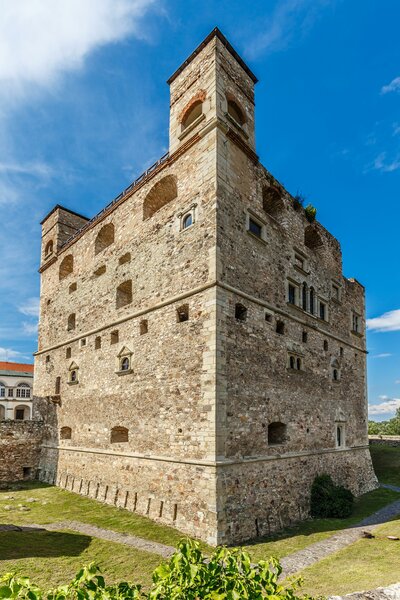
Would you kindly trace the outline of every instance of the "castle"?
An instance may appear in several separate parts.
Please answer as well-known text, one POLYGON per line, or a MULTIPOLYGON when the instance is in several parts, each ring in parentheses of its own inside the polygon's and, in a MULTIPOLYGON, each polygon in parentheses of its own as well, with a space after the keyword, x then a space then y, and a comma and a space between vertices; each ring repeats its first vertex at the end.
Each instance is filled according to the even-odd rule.
POLYGON ((308 516, 310 487, 316 474, 327 473, 359 495, 377 486, 368 451, 364 287, 354 279, 343 277, 340 244, 259 162, 255 147, 254 97, 255 75, 216 28, 170 78, 170 133, 169 152, 91 220, 58 205, 43 219, 39 345, 35 358, 35 396, 54 407, 53 419, 42 448, 40 478, 99 500, 132 510, 213 544, 234 543, 268 533, 308 516))

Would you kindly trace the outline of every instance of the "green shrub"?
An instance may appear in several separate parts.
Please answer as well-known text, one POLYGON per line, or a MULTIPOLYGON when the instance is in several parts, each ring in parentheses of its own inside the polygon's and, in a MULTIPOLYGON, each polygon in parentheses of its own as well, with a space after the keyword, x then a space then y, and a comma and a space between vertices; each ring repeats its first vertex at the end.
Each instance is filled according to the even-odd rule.
POLYGON ((305 196, 298 192, 293 198, 293 205, 295 209, 295 210, 299 210, 303 207, 305 200, 305 196))
POLYGON ((344 518, 348 517, 352 514, 354 498, 351 492, 342 486, 336 486, 329 475, 323 474, 315 478, 311 490, 311 504, 310 508, 311 516, 315 518, 344 518))
POLYGON ((160 565, 153 573, 153 585, 149 593, 142 592, 140 586, 125 582, 107 586, 96 565, 92 564, 80 570, 72 582, 45 593, 30 583, 28 578, 18 578, 10 573, 0 579, 0 599, 56 600, 188 600, 260 600, 264 599, 277 600, 288 600, 311 599, 311 596, 295 596, 301 582, 299 578, 285 585, 278 583, 278 578, 282 571, 280 564, 276 559, 271 558, 268 562, 262 561, 255 565, 251 564, 249 554, 240 549, 228 549, 224 547, 217 548, 208 559, 200 551, 198 543, 188 540, 180 543, 177 550, 168 562, 160 565))
POLYGON ((310 204, 306 206, 304 210, 305 211, 305 215, 307 219, 310 223, 314 222, 316 218, 317 210, 315 207, 310 204))

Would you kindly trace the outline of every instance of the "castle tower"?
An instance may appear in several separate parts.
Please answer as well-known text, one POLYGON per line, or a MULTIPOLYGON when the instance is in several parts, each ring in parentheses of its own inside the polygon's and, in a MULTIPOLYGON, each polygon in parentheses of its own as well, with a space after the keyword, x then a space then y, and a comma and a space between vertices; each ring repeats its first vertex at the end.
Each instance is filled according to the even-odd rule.
POLYGON ((49 441, 44 446, 41 462, 42 478, 68 489, 137 512, 215 544, 240 541, 268 533, 307 515, 311 483, 317 474, 327 473, 359 495, 377 486, 368 451, 365 381, 365 324, 364 289, 356 280, 343 277, 339 242, 320 224, 305 213, 302 207, 260 163, 255 151, 254 98, 256 78, 219 30, 215 29, 171 77, 170 152, 90 221, 59 207, 43 223, 44 249, 54 232, 54 256, 42 260, 40 342, 35 361, 35 395, 44 398, 58 397, 49 441), (69 238, 59 224, 71 218, 69 238))

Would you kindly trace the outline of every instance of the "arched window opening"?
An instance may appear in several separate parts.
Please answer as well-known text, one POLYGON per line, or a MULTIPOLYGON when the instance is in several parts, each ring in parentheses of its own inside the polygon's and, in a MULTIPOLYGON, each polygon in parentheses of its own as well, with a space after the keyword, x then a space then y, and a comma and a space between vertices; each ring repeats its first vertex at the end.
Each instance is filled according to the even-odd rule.
POLYGON ((283 335, 285 331, 285 326, 283 321, 277 321, 276 326, 276 333, 283 335))
POLYGON ((301 358, 298 357, 296 360, 296 366, 297 370, 301 370, 302 368, 301 358))
POLYGON ((182 121, 182 131, 188 127, 202 115, 203 111, 203 103, 201 100, 197 100, 191 105, 189 110, 184 114, 182 121))
POLYGON ((192 225, 193 223, 193 217, 191 213, 189 213, 183 218, 182 225, 182 229, 186 229, 192 225))
POLYGON ((304 282, 302 288, 302 307, 304 311, 307 311, 307 303, 308 289, 307 284, 308 283, 304 282))
POLYGON ((59 270, 59 279, 60 281, 67 277, 69 274, 73 273, 74 260, 72 255, 68 255, 66 256, 65 256, 60 265, 59 270))
POLYGON ((315 292, 313 287, 310 287, 309 302, 309 311, 313 316, 315 313, 315 292))
POLYGON ((53 241, 51 240, 46 244, 45 249, 45 258, 49 258, 50 256, 53 252, 53 241))
POLYGON ((245 119, 244 112, 236 101, 232 99, 229 99, 227 105, 228 110, 227 111, 230 116, 242 127, 245 123, 245 119))
POLYGON ((304 242, 307 247, 312 250, 316 250, 322 246, 323 246, 323 242, 319 233, 316 228, 310 225, 306 227, 304 235, 304 242))
POLYGON ((268 425, 268 445, 279 445, 285 443, 286 439, 286 430, 287 428, 285 424, 280 422, 274 422, 268 425))
POLYGON ((25 383, 22 383, 17 386, 16 393, 16 397, 19 398, 30 398, 31 396, 31 389, 29 385, 25 383))
POLYGON ((120 370, 122 371, 126 371, 130 369, 130 359, 127 357, 123 357, 120 364, 120 370))
POLYGON ((65 426, 60 429, 60 439, 65 440, 70 440, 72 437, 72 430, 70 427, 66 426, 65 426))
POLYGON ((102 227, 97 236, 95 240, 95 255, 99 254, 114 242, 115 231, 114 226, 111 222, 102 227))
POLYGON ((279 189, 274 186, 263 187, 262 197, 263 203, 263 210, 268 214, 275 218, 283 211, 285 207, 282 195, 279 189))
POLYGON ((149 219, 158 211, 177 197, 177 181, 175 175, 167 175, 155 184, 151 189, 145 198, 143 204, 143 220, 149 219))
POLYGON ((189 320, 189 306, 188 304, 184 304, 177 309, 177 322, 180 323, 185 322, 189 320))
POLYGON ((69 331, 73 331, 75 329, 76 325, 76 317, 75 313, 73 313, 68 316, 67 326, 67 330, 69 331))
POLYGON ((71 370, 70 375, 70 381, 73 383, 77 382, 77 370, 71 370))
POLYGON ((116 308, 118 309, 123 307, 132 303, 132 282, 133 281, 129 280, 124 282, 117 287, 116 296, 116 308))
POLYGON ((121 443, 128 442, 129 440, 129 430, 126 428, 121 426, 117 426, 111 429, 110 443, 121 443))
POLYGON ((333 379, 334 381, 338 381, 339 377, 339 374, 337 369, 333 369, 333 379))
POLYGON ((290 356, 289 363, 289 365, 291 369, 295 369, 295 360, 294 356, 290 356))
POLYGON ((247 308, 243 305, 239 303, 238 303, 236 304, 235 305, 235 319, 239 321, 246 321, 247 319, 247 308))

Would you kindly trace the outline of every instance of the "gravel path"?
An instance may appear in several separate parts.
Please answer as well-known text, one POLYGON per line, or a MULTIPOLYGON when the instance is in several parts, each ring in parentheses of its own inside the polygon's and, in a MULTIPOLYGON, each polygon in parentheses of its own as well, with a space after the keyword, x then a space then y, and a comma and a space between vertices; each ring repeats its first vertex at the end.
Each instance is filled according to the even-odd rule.
POLYGON ((363 536, 363 530, 366 528, 371 531, 375 527, 390 520, 400 514, 400 499, 381 509, 363 520, 353 527, 343 530, 324 540, 315 543, 297 552, 282 558, 281 563, 283 569, 282 578, 294 574, 355 542, 363 536))
POLYGON ((140 550, 160 555, 164 558, 170 558, 175 551, 176 548, 148 540, 129 534, 121 533, 76 521, 61 521, 45 525, 30 525, 29 528, 17 528, 25 530, 27 529, 34 530, 32 528, 50 531, 58 531, 67 529, 79 532, 89 536, 134 547, 140 550))

